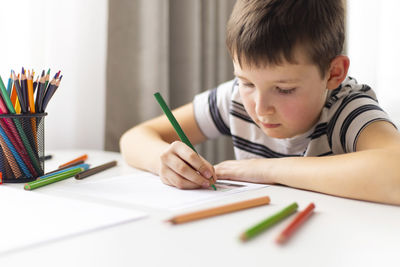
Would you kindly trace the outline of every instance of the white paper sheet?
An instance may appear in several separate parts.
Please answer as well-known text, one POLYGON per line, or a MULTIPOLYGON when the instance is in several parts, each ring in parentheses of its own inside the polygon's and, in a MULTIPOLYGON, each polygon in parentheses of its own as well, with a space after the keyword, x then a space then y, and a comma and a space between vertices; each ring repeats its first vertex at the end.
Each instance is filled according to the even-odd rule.
POLYGON ((131 221, 145 217, 147 215, 141 211, 129 210, 70 199, 48 196, 32 191, 26 191, 6 186, 7 185, 0 185, 0 226, 1 230, 0 239, 0 255, 26 248, 50 241, 60 239, 68 236, 75 235, 131 221))
POLYGON ((71 184, 66 184, 61 188, 60 186, 55 190, 61 190, 73 194, 77 194, 88 197, 88 196, 100 199, 104 199, 127 204, 131 204, 156 208, 160 209, 175 210, 197 205, 206 202, 220 199, 228 195, 250 190, 266 187, 266 185, 255 184, 231 181, 218 181, 217 188, 217 192, 212 189, 183 190, 163 184, 158 176, 145 172, 139 172, 133 174, 109 178, 96 181, 95 179, 91 180, 84 180, 71 184))

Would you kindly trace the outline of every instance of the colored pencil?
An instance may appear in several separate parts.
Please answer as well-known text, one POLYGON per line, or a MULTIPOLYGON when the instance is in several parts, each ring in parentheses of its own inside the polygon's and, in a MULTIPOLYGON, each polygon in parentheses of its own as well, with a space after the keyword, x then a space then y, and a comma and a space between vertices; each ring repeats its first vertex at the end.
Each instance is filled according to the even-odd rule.
POLYGON ((16 93, 14 81, 12 78, 12 87, 10 99, 12 103, 12 104, 15 108, 16 97, 16 93))
POLYGON ((42 176, 37 178, 38 179, 44 179, 53 176, 57 174, 61 174, 61 173, 80 167, 78 168, 83 168, 83 171, 85 171, 89 169, 90 165, 85 163, 81 163, 83 164, 78 164, 73 166, 61 169, 57 169, 57 170, 47 173, 46 174, 42 176))
POLYGON ((45 173, 45 175, 46 175, 57 172, 61 170, 62 170, 72 167, 82 164, 84 164, 84 160, 78 160, 80 161, 76 161, 64 166, 60 168, 58 168, 52 171, 45 173))
POLYGON ((28 97, 28 101, 29 105, 30 113, 35 113, 34 97, 33 92, 33 82, 32 77, 29 70, 28 71, 27 85, 28 97))
POLYGON ((40 161, 44 161, 52 159, 53 156, 51 155, 46 155, 42 157, 40 157, 40 161))
POLYGON ((298 206, 299 205, 295 202, 286 207, 282 210, 278 212, 250 228, 243 233, 241 234, 240 238, 242 241, 246 241, 256 236, 273 225, 290 215, 297 210, 298 206))
POLYGON ((78 157, 70 161, 60 165, 58 168, 61 168, 69 165, 81 160, 85 161, 88 157, 88 155, 86 154, 83 155, 78 157))
POLYGON ((26 113, 23 91, 21 87, 21 86, 20 82, 15 73, 14 71, 13 73, 13 77, 14 83, 16 90, 17 94, 17 98, 22 112, 25 113, 26 113))
POLYGON ((14 108, 11 102, 10 96, 7 91, 2 79, 0 75, 0 92, 1 96, 5 103, 9 112, 10 112, 15 109, 14 108))
POLYGON ((37 78, 33 84, 33 93, 37 92, 36 91, 37 85, 38 85, 39 77, 38 75, 37 78))
MULTIPOLYGON (((159 92, 158 92, 154 94, 154 96, 158 102, 162 109, 165 114, 170 122, 177 133, 182 142, 189 146, 193 151, 197 152, 192 144, 183 131, 178 122, 172 113, 168 106, 159 92)), ((216 188, 214 184, 212 184, 213 189, 216 190, 216 188)), ((211 179, 213 178, 212 176, 211 179)))
POLYGON ((315 207, 314 203, 310 203, 307 207, 307 208, 297 214, 297 215, 291 222, 280 234, 277 238, 276 241, 277 243, 282 244, 286 242, 301 225, 309 218, 313 211, 315 207))
POLYGON ((83 179, 90 176, 113 167, 117 165, 117 161, 114 160, 114 161, 109 162, 98 166, 84 171, 75 175, 75 179, 79 179, 77 180, 83 179))
POLYGON ((56 74, 50 83, 47 89, 43 98, 42 104, 41 111, 44 112, 48 104, 56 89, 56 78, 57 74, 56 74))
POLYGON ((267 196, 257 198, 243 201, 217 207, 202 210, 194 212, 184 214, 176 216, 167 221, 173 224, 179 224, 189 222, 196 220, 207 218, 237 211, 268 204, 270 203, 270 198, 267 196))
POLYGON ((9 140, 6 139, 6 137, 3 132, 1 128, 0 130, 0 146, 2 149, 4 156, 4 160, 8 163, 11 168, 12 174, 14 177, 18 178, 22 175, 20 170, 16 161, 15 154, 11 149, 9 148, 14 149, 13 147, 10 147, 9 140))
POLYGON ((84 170, 84 168, 79 168, 79 167, 58 174, 54 174, 54 175, 43 179, 39 179, 25 184, 24 187, 25 190, 31 190, 50 184, 69 178, 84 170))
POLYGON ((2 127, 0 127, 0 137, 1 135, 0 142, 3 150, 5 154, 15 176, 16 177, 21 177, 21 173, 19 169, 20 166, 25 176, 30 177, 32 177, 22 159, 13 145, 4 131, 2 127))
POLYGON ((29 172, 33 175, 31 176, 36 176, 37 174, 31 163, 31 162, 23 145, 22 142, 19 137, 14 126, 11 121, 4 118, 3 117, 0 121, 0 126, 3 130, 8 139, 8 140, 12 145, 15 150, 18 154, 18 155, 22 160, 22 162, 19 162, 20 168, 24 170, 26 168, 28 168, 29 172))
POLYGON ((25 70, 22 66, 21 78, 20 81, 22 94, 24 107, 22 107, 22 103, 20 100, 21 108, 25 114, 26 113, 28 112, 28 85, 25 72, 25 70))
POLYGON ((43 93, 45 84, 45 71, 43 70, 40 78, 38 84, 38 88, 36 94, 35 109, 36 107, 37 112, 41 112, 41 107, 42 103, 43 93))
POLYGON ((63 75, 62 75, 56 80, 54 92, 52 93, 51 97, 53 97, 53 96, 57 90, 60 84, 63 77, 63 75))
POLYGON ((12 85, 13 83, 12 77, 12 73, 10 73, 10 76, 8 80, 7 91, 9 96, 11 96, 12 85))
MULTIPOLYGON (((49 68, 45 76, 45 80, 43 93, 43 97, 41 98, 43 98, 46 92, 47 90, 50 78, 50 68, 49 68)), ((43 99, 42 99, 42 103, 43 101, 43 99)))
MULTIPOLYGON (((35 113, 34 93, 33 90, 33 74, 32 76, 30 72, 28 69, 27 86, 28 96, 29 110, 31 114, 35 113)), ((37 150, 37 135, 36 118, 31 118, 32 133, 34 138, 34 142, 37 150)))

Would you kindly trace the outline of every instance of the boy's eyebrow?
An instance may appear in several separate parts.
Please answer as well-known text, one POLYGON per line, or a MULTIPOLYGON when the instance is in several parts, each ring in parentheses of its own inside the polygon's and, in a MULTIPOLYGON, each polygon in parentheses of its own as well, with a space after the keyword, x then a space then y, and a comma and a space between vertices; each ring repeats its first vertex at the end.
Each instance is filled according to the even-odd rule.
POLYGON ((233 72, 234 76, 242 79, 245 79, 248 80, 244 77, 239 75, 235 72, 233 72))
POLYGON ((284 80, 280 80, 274 81, 277 83, 294 83, 300 81, 299 79, 282 79, 284 80))
MULTIPOLYGON (((295 83, 301 81, 298 79, 282 79, 274 81, 276 83, 295 83)), ((234 72, 235 73, 233 73, 235 77, 237 77, 241 79, 248 80, 248 79, 242 76, 241 76, 234 72)))

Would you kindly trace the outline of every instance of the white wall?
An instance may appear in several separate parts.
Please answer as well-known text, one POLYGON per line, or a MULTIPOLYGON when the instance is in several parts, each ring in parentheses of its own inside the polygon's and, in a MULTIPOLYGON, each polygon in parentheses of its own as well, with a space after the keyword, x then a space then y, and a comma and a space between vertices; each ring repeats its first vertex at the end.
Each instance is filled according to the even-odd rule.
POLYGON ((348 53, 351 62, 350 67, 350 75, 356 78, 359 82, 366 83, 375 89, 381 106, 387 111, 395 123, 400 127, 400 69, 398 65, 400 61, 400 1, 396 0, 347 0, 348 14, 348 29, 347 33, 348 53))
POLYGON ((20 72, 22 67, 36 70, 36 75, 44 69, 50 68, 53 76, 59 69, 64 76, 60 86, 47 108, 48 115, 45 122, 45 139, 46 149, 82 148, 93 149, 103 149, 104 140, 105 110, 105 76, 108 10, 108 0, 101 0, 0 0, 0 34, 1 38, 0 51, 0 73, 6 84, 11 69, 20 72))

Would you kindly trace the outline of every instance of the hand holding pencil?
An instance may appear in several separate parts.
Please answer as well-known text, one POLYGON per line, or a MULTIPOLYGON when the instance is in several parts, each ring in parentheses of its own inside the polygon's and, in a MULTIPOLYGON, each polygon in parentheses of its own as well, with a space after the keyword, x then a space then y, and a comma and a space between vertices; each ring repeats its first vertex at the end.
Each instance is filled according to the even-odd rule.
POLYGON ((193 189, 201 187, 206 188, 212 187, 216 191, 215 182, 215 172, 213 166, 197 153, 197 152, 185 134, 179 124, 163 99, 160 93, 153 94, 178 135, 182 142, 173 142, 165 152, 161 156, 161 161, 160 176, 162 181, 166 184, 182 189, 193 189))
POLYGON ((212 165, 182 142, 174 142, 169 147, 161 156, 161 160, 160 177, 163 183, 182 189, 195 189, 200 187, 207 188, 211 187, 215 181, 213 180, 214 174, 212 165))

